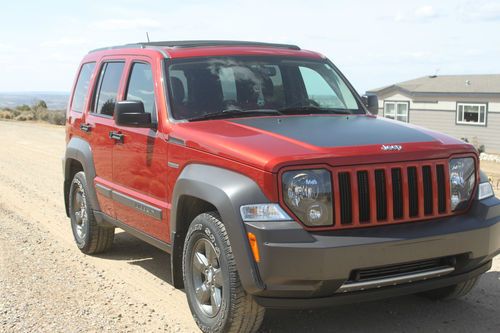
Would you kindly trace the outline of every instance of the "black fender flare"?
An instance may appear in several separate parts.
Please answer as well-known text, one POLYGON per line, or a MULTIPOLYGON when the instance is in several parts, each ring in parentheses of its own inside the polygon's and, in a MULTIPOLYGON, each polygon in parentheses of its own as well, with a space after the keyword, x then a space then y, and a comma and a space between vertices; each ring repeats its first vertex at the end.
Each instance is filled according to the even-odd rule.
POLYGON ((172 248, 171 263, 172 281, 175 287, 182 286, 182 255, 184 240, 176 233, 181 223, 188 223, 192 221, 182 221, 178 216, 179 201, 184 196, 191 196, 208 202, 217 209, 227 230, 236 264, 243 288, 250 293, 254 293, 263 290, 264 286, 259 276, 257 266, 253 258, 247 236, 245 227, 240 214, 240 206, 253 203, 266 203, 270 202, 255 181, 246 176, 223 168, 199 164, 190 164, 183 169, 176 182, 172 198, 172 208, 170 221, 172 248))
MULTIPOLYGON (((100 211, 100 207, 94 185, 94 179, 96 175, 92 151, 90 144, 85 140, 79 137, 72 137, 67 145, 65 155, 63 159, 63 165, 65 193, 67 192, 66 187, 70 185, 72 180, 71 178, 71 160, 76 160, 81 164, 86 177, 89 199, 94 210, 100 211)), ((66 211, 68 215, 68 205, 69 205, 67 196, 65 194, 65 201, 66 211)))

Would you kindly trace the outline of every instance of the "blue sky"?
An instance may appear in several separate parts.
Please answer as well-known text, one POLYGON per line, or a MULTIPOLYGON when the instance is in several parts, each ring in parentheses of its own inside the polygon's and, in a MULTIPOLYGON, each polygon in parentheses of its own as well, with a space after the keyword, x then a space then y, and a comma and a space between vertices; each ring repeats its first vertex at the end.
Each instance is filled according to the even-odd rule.
POLYGON ((430 74, 500 73, 500 1, 485 0, 465 1, 356 1, 288 0, 284 1, 258 0, 247 1, 231 0, 138 1, 134 0, 108 1, 16 1, 3 2, 0 23, 0 91, 69 91, 77 66, 84 54, 93 48, 144 40, 147 30, 152 40, 209 39, 233 39, 291 43, 323 53, 337 65, 360 92, 370 89, 430 74))

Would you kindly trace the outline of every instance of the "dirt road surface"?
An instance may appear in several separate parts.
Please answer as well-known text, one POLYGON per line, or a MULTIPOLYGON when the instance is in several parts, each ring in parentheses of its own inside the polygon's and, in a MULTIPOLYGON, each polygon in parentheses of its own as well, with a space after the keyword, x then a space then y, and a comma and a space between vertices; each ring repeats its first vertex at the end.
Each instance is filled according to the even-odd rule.
MULTIPOLYGON (((62 191, 61 157, 64 151, 64 128, 49 125, 0 121, 0 332, 197 332, 188 308, 184 292, 173 288, 169 283, 169 255, 122 232, 117 234, 114 248, 107 254, 93 257, 81 254, 74 244, 68 219, 65 215, 62 191)), ((434 303, 415 296, 410 296, 375 302, 308 311, 268 311, 262 328, 262 332, 389 332, 394 331, 417 332, 498 332, 500 328, 500 258, 496 257, 492 270, 485 274, 474 291, 467 298, 449 303, 434 303)))

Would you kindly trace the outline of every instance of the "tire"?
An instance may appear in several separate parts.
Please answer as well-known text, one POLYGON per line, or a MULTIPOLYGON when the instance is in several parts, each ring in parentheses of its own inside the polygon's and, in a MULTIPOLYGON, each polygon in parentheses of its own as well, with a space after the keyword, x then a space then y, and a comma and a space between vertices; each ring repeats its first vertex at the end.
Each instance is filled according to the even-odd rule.
POLYGON ((88 191, 86 179, 84 172, 77 172, 74 177, 71 184, 69 194, 69 207, 72 231, 76 243, 81 252, 88 254, 95 254, 105 252, 111 248, 114 240, 114 227, 105 227, 99 226, 95 218, 88 196, 88 191))
POLYGON ((451 300, 455 299, 460 298, 468 294, 474 287, 479 279, 479 277, 475 277, 466 281, 453 285, 449 286, 420 293, 419 295, 429 299, 437 301, 440 300, 451 300))
POLYGON ((183 273, 185 290, 189 306, 195 320, 202 332, 256 332, 260 326, 264 317, 265 309, 256 303, 252 296, 246 293, 241 284, 233 256, 230 242, 224 225, 216 212, 199 214, 192 222, 188 230, 184 246, 183 259, 183 273))

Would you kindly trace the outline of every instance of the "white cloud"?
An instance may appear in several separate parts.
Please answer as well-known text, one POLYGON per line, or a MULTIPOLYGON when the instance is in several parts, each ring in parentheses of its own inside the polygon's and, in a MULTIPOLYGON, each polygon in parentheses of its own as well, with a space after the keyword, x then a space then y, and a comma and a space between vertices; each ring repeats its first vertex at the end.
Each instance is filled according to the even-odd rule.
POLYGON ((435 11, 434 7, 429 5, 425 5, 416 9, 414 14, 416 18, 421 18, 425 19, 432 18, 437 16, 437 12, 435 11))
POLYGON ((110 19, 93 22, 91 26, 98 29, 109 30, 128 30, 148 28, 156 28, 161 26, 160 22, 153 19, 147 18, 140 18, 138 19, 110 19))
POLYGON ((500 3, 493 1, 475 1, 465 3, 461 8, 461 12, 463 17, 467 20, 471 19, 481 21, 491 21, 500 20, 500 3))

